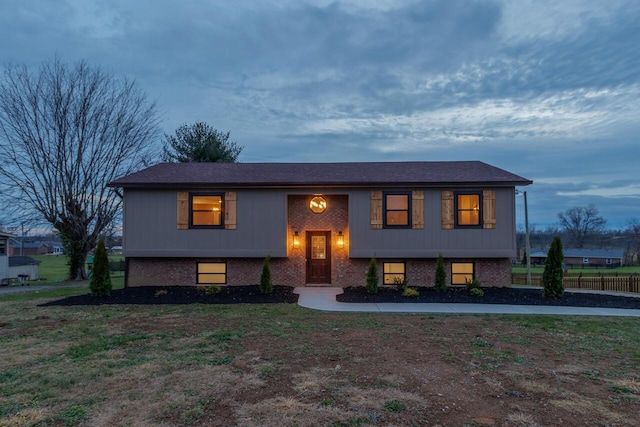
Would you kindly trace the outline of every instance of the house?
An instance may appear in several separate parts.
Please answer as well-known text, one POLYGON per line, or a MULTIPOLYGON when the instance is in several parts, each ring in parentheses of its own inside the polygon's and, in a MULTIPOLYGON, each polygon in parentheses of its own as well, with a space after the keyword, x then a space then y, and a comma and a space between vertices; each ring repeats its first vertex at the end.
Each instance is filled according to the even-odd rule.
POLYGON ((62 243, 47 241, 23 241, 17 240, 11 248, 10 255, 23 255, 27 256, 34 255, 43 255, 52 254, 59 255, 63 253, 62 243))
POLYGON ((39 269, 40 261, 39 261, 27 256, 9 256, 9 277, 17 278, 21 281, 39 280, 39 269))
POLYGON ((9 238, 14 236, 0 231, 0 284, 8 284, 9 272, 9 265, 8 258, 9 238))
POLYGON ((461 285, 474 278, 489 286, 509 286, 511 282, 511 259, 516 255, 515 210, 515 187, 529 185, 532 181, 479 161, 462 162, 298 163, 205 163, 159 164, 111 182, 110 186, 123 189, 123 254, 126 258, 125 286, 225 284, 238 285, 258 283, 264 258, 270 254, 272 279, 275 285, 323 285, 342 286, 363 285, 370 259, 377 259, 382 284, 404 279, 414 285, 433 285, 438 254, 445 258, 450 284, 461 285))
MULTIPOLYGON (((567 267, 572 268, 594 267, 607 268, 619 267, 623 265, 624 249, 576 249, 569 248, 563 249, 564 263, 567 267)), ((547 255, 546 251, 539 250, 531 252, 531 257, 532 263, 537 264, 544 264, 547 255)))

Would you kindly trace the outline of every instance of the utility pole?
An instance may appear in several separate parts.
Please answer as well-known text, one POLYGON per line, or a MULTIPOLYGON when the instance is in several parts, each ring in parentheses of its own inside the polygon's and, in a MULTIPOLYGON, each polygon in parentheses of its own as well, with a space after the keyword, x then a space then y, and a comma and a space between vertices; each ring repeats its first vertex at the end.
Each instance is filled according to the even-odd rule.
POLYGON ((526 282, 527 286, 531 286, 531 272, 530 249, 531 251, 530 243, 529 226, 528 215, 527 192, 523 191, 524 199, 525 221, 525 244, 526 256, 527 270, 526 282))

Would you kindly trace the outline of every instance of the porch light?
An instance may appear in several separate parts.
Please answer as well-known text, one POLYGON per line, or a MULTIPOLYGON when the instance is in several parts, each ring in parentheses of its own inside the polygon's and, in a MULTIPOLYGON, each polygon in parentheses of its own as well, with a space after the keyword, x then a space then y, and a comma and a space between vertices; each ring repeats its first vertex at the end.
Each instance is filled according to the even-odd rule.
POLYGON ((294 233, 293 240, 293 244, 294 248, 298 248, 300 243, 299 239, 299 235, 298 231, 295 231, 294 233))
POLYGON ((344 246, 344 236, 341 230, 338 232, 337 241, 337 247, 339 248, 343 248, 344 246))

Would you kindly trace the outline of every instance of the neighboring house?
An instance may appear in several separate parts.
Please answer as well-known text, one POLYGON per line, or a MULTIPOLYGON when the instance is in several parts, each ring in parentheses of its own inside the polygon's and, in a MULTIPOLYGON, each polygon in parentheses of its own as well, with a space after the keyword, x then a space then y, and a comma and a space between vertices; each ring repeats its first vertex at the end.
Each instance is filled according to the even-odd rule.
POLYGON ((5 280, 9 277, 9 255, 8 257, 9 239, 14 236, 6 233, 0 232, 0 284, 7 284, 5 280))
MULTIPOLYGON (((579 267, 609 267, 611 268, 623 266, 624 249, 574 249, 568 248, 563 250, 564 259, 563 263, 568 267, 574 268, 579 267)), ((546 259, 547 253, 541 250, 532 250, 531 257, 532 264, 544 264, 546 259)))
POLYGON ((258 283, 264 258, 270 254, 273 284, 294 286, 318 284, 337 286, 365 285, 367 267, 372 257, 377 258, 381 283, 392 284, 395 279, 404 279, 414 285, 433 285, 438 254, 445 257, 449 282, 458 286, 474 278, 489 286, 509 286, 511 282, 511 259, 516 256, 515 207, 515 187, 532 184, 529 180, 481 162, 465 162, 310 163, 200 163, 160 164, 116 180, 109 186, 124 188, 123 254, 126 258, 125 282, 127 286, 221 284, 238 285, 258 283))
POLYGON ((42 241, 29 241, 21 242, 18 240, 11 249, 10 255, 22 255, 26 256, 35 255, 43 255, 52 254, 59 255, 63 253, 62 244, 56 242, 42 241))
POLYGON ((21 281, 30 281, 39 279, 39 269, 40 261, 34 259, 27 256, 9 256, 9 276, 13 278, 17 278, 21 281))

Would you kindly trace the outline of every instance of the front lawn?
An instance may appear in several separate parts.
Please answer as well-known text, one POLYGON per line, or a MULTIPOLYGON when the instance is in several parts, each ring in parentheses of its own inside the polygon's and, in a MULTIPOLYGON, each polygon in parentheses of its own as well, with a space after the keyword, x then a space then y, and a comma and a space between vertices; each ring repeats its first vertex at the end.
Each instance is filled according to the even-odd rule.
POLYGON ((129 305, 42 307, 46 295, 27 294, 20 301, 0 300, 0 426, 93 425, 175 426, 180 425, 260 426, 479 425, 524 426, 555 425, 560 421, 573 425, 633 425, 640 410, 640 326, 636 319, 590 317, 401 315, 314 312, 291 304, 196 305, 137 306, 129 305))

